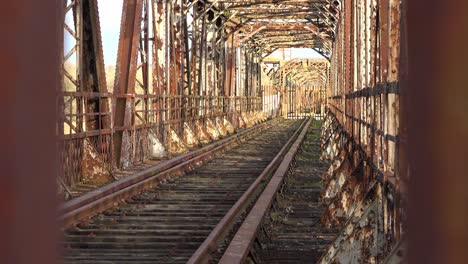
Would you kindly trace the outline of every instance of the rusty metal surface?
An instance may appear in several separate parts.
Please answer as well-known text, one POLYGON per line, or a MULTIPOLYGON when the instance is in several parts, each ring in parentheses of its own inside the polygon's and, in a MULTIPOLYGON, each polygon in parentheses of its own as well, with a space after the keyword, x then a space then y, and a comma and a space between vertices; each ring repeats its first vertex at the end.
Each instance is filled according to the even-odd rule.
POLYGON ((294 165, 290 174, 285 180, 281 190, 277 195, 271 210, 264 218, 261 229, 249 256, 250 260, 259 263, 316 263, 329 243, 334 240, 340 229, 335 228, 328 228, 320 222, 320 217, 324 209, 324 203, 321 199, 322 181, 322 176, 327 170, 329 163, 320 160, 320 128, 321 122, 314 121, 310 127, 300 151, 296 156, 294 165))
POLYGON ((64 203, 59 211, 60 219, 65 227, 69 226, 85 218, 88 218, 108 208, 117 204, 123 199, 128 198, 141 191, 157 184, 166 178, 173 176, 190 169, 199 164, 212 158, 218 152, 229 148, 240 140, 244 140, 270 127, 270 123, 264 123, 241 132, 230 137, 172 159, 161 163, 115 182, 93 190, 79 197, 64 203))
POLYGON ((300 125, 299 121, 286 120, 275 124, 270 129, 223 154, 215 159, 181 177, 168 179, 157 187, 137 194, 118 207, 104 212, 90 219, 66 230, 63 244, 66 263, 102 263, 106 262, 135 263, 157 262, 166 263, 177 263, 186 262, 215 226, 268 165, 300 125))
POLYGON ((268 210, 269 209, 278 190, 280 188, 285 177, 289 172, 292 162, 304 139, 312 119, 309 119, 303 128, 301 132, 283 159, 281 163, 262 193, 236 233, 234 237, 230 242, 219 263, 243 263, 250 251, 253 242, 256 237, 258 230, 265 215, 268 210))
POLYGON ((221 243, 225 238, 226 233, 228 233, 237 220, 241 212, 247 207, 254 197, 255 193, 259 192, 259 187, 266 179, 269 176, 276 170, 290 146, 294 142, 306 121, 304 120, 299 128, 290 138, 287 142, 261 174, 257 178, 253 184, 249 188, 239 199, 236 203, 227 213, 202 244, 192 256, 187 263, 202 263, 212 261, 214 252, 218 253, 217 251, 221 243))
POLYGON ((388 264, 397 264, 408 263, 408 242, 406 238, 402 238, 397 244, 391 252, 390 252, 388 256, 383 263, 388 264))
MULTIPOLYGON (((325 93, 328 86, 330 65, 327 59, 310 59, 298 58, 279 63, 279 68, 270 69, 266 76, 265 81, 268 81, 270 85, 279 92, 282 99, 279 111, 284 116, 291 118, 302 118, 306 117, 323 118, 324 114, 324 107, 326 99, 325 93)), ((265 70, 270 67, 265 63, 265 70)))
POLYGON ((89 161, 86 156, 90 154, 89 147, 92 151, 97 153, 102 161, 99 166, 105 171, 110 167, 111 157, 111 141, 108 134, 111 127, 110 104, 107 91, 101 40, 99 14, 96 0, 88 0, 86 1, 64 1, 64 12, 67 17, 73 17, 72 21, 64 23, 65 33, 72 37, 71 42, 73 46, 70 50, 66 50, 63 60, 63 67, 62 71, 64 84, 60 93, 63 98, 63 105, 59 107, 63 112, 59 119, 63 124, 63 130, 60 134, 67 136, 80 134, 86 131, 92 131, 97 133, 88 134, 86 139, 74 137, 64 140, 63 148, 61 152, 64 176, 61 180, 65 184, 69 186, 82 181, 90 176, 95 178, 99 176, 83 168, 89 161))
POLYGON ((383 249, 383 243, 385 243, 385 237, 381 231, 383 222, 381 220, 383 217, 383 211, 379 201, 382 197, 382 192, 380 186, 374 182, 371 186, 370 192, 368 192, 367 197, 360 203, 355 204, 357 207, 346 223, 337 237, 327 249, 318 263, 331 263, 335 262, 342 263, 364 263, 375 262, 379 263, 383 262, 382 253, 383 249))
POLYGON ((322 263, 339 262, 359 263, 364 262, 383 261, 406 231, 406 213, 405 208, 408 180, 404 141, 406 131, 400 123, 401 113, 400 106, 403 92, 400 87, 400 67, 406 64, 405 58, 400 58, 400 34, 401 10, 400 1, 384 0, 361 0, 344 3, 344 12, 339 26, 331 60, 332 82, 327 92, 328 98, 327 114, 323 137, 323 157, 331 160, 332 165, 324 178, 323 200, 329 203, 321 219, 325 225, 342 228, 343 232, 321 259, 322 263))
POLYGON ((363 204, 379 207, 378 222, 365 235, 350 233, 343 237, 343 252, 334 252, 332 257, 341 258, 346 255, 354 259, 382 260, 406 233, 404 208, 409 177, 407 162, 405 99, 400 83, 401 77, 407 75, 406 50, 400 43, 406 42, 404 13, 406 7, 399 0, 313 1, 294 0, 280 1, 214 1, 124 0, 115 87, 106 89, 102 84, 102 64, 98 14, 95 1, 65 1, 64 10, 73 14, 75 23, 64 27, 74 37, 77 45, 65 57, 77 52, 80 58, 74 71, 63 68, 64 82, 72 88, 62 90, 59 108, 64 110, 59 123, 60 138, 63 143, 61 176, 58 180, 62 191, 70 192, 73 188, 95 182, 108 183, 122 175, 121 170, 151 160, 176 156, 223 138, 239 129, 252 127, 270 117, 301 118, 307 116, 325 119, 321 142, 322 158, 330 161, 331 166, 322 178, 324 185, 321 201, 329 203, 321 219, 326 226, 347 228, 350 218, 367 218, 355 212, 363 204), (324 60, 300 59, 284 62, 265 59, 274 51, 292 47, 311 47, 324 56, 324 60), (359 246, 346 242, 355 238, 366 244, 372 236, 386 238, 376 242, 375 251, 357 256, 350 252, 359 246), (89 65, 92 56, 96 58, 95 65, 89 65), (371 195, 376 187, 379 199, 371 195), (91 37, 82 42, 87 33, 91 37))
MULTIPOLYGON (((341 8, 340 1, 316 1, 309 3, 298 0, 287 1, 277 4, 266 1, 181 1, 124 0, 114 87, 106 87, 103 65, 99 15, 96 0, 76 1, 64 1, 63 10, 73 18, 71 24, 64 24, 65 30, 77 44, 64 54, 64 89, 60 94, 63 98, 63 115, 58 123, 64 126, 62 155, 63 171, 60 181, 65 189, 78 184, 93 184, 100 181, 111 181, 119 171, 154 158, 181 154, 202 143, 217 139, 219 134, 223 135, 226 127, 241 128, 278 114, 263 110, 262 100, 266 98, 262 89, 261 64, 263 59, 274 50, 287 47, 310 46, 326 57, 330 56, 341 8), (86 167, 99 166, 99 171, 108 171, 107 175, 100 175, 90 170, 84 170, 82 164, 86 167), (100 164, 95 164, 86 157, 95 153, 99 156, 100 164), (207 133, 201 131, 210 130, 211 121, 219 132, 207 133), (68 62, 74 55, 78 56, 76 62, 68 62), (90 143, 94 150, 89 151, 86 147, 90 143)), ((307 101, 323 100, 323 94, 306 89, 307 101)), ((309 83, 315 76, 295 82, 300 86, 305 82, 309 83)), ((288 96, 284 95, 274 103, 281 105, 280 100, 287 102, 288 96)))
MULTIPOLYGON (((137 68, 137 55, 141 31, 140 30, 142 15, 142 10, 143 0, 124 0, 121 25, 116 68, 116 73, 114 89, 114 93, 116 96, 114 118, 114 128, 129 127, 133 125, 133 103, 132 98, 128 98, 124 95, 135 93, 135 88, 137 68)), ((113 134, 114 157, 113 166, 120 168, 128 165, 130 161, 131 149, 130 132, 119 130, 113 134)))

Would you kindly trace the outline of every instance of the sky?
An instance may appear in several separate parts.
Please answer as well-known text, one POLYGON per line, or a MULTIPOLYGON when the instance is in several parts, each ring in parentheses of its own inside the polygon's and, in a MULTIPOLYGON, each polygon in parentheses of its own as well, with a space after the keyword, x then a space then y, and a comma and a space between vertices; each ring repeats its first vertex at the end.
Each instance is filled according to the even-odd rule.
MULTIPOLYGON (((104 59, 106 65, 115 65, 117 53, 119 37, 121 15, 122 11, 123 0, 98 0, 98 4, 100 19, 101 29, 102 43, 103 47, 104 59)), ((65 48, 64 52, 65 54, 73 47, 74 43, 74 39, 66 31, 65 36, 65 48)), ((68 12, 66 16, 66 22, 69 26, 73 25, 73 20, 72 13, 68 12)), ((71 57, 69 61, 74 63, 75 57, 71 57)))
POLYGON ((119 36, 121 15, 122 11, 123 0, 98 0, 98 3, 100 15, 101 30, 104 53, 104 59, 106 65, 110 64, 114 65, 116 61, 117 52, 119 36))
MULTIPOLYGON (((122 10, 123 0, 98 0, 98 5, 100 17, 102 40, 105 65, 115 65, 117 53, 120 27, 120 21, 122 10)), ((306 57, 319 58, 324 58, 312 49, 304 49, 294 48, 290 52, 286 51, 285 54, 287 59, 291 54, 291 58, 302 58, 306 57)), ((74 40, 66 31, 65 36, 65 54, 74 46, 74 40)), ((66 24, 73 25, 73 19, 70 11, 66 17, 66 24)), ((76 59, 75 57, 71 57, 69 61, 74 63, 76 59)))

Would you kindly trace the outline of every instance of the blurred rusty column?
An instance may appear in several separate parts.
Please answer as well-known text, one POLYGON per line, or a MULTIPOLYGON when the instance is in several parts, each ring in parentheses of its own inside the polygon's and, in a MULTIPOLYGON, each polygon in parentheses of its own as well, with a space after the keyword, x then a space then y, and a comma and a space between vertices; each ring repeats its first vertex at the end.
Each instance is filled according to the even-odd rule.
POLYGON ((468 259, 468 176, 468 91, 467 87, 468 37, 468 2, 463 0, 430 1, 426 0, 406 0, 409 65, 409 77, 403 90, 407 90, 408 139, 409 147, 408 152, 412 185, 410 191, 409 226, 410 238, 410 263, 466 263, 468 259))
POLYGON ((61 59, 60 46, 63 38, 61 13, 63 1, 16 0, 18 1, 3 1, 0 10, 0 30, 2 37, 0 43, 1 95, 2 127, 1 145, 0 202, 0 263, 28 264, 33 263, 56 263, 56 240, 58 233, 56 227, 56 186, 55 182, 57 174, 56 137, 56 92, 60 83, 58 71, 61 59))

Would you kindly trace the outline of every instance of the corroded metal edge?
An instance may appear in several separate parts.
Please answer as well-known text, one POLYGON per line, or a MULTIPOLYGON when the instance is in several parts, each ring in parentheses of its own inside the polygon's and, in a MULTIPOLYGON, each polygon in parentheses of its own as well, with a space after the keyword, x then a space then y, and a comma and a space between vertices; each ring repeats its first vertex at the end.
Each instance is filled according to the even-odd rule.
POLYGON ((90 217, 119 203, 124 199, 128 198, 137 193, 156 185, 160 181, 169 177, 181 175, 186 171, 212 158, 215 153, 230 147, 239 141, 248 138, 270 126, 271 120, 247 129, 236 134, 196 150, 192 151, 170 160, 162 162, 158 164, 133 175, 99 188, 75 199, 69 201, 63 204, 59 211, 59 219, 65 228, 83 219, 90 217))
POLYGON ((286 143, 271 162, 268 165, 264 170, 227 213, 212 231, 192 256, 187 263, 206 263, 210 259, 210 255, 218 248, 220 243, 224 240, 225 236, 230 230, 242 212, 249 204, 259 190, 259 187, 266 179, 270 175, 278 168, 286 153, 303 128, 306 124, 306 118, 304 120, 295 132, 286 143))
POLYGON ((247 256, 261 224, 263 218, 270 207, 277 192, 283 182, 285 176, 288 174, 290 166, 304 139, 312 119, 309 119, 303 127, 301 132, 285 156, 266 187, 237 232, 224 253, 219 263, 242 263, 247 256))

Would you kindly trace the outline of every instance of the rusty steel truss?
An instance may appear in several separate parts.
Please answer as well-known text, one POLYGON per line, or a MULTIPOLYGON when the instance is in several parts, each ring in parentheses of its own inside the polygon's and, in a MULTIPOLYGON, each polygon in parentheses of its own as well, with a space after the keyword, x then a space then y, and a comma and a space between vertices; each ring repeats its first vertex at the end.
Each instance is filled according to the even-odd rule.
POLYGON ((326 90, 329 85, 330 75, 330 62, 326 59, 306 59, 298 58, 286 61, 276 60, 264 60, 264 70, 267 77, 264 86, 265 94, 277 94, 280 111, 280 115, 290 118, 302 118, 308 116, 312 116, 318 118, 324 117, 326 98, 326 90))
POLYGON ((329 204, 321 219, 325 225, 343 228, 341 233, 323 256, 320 263, 345 263, 349 262, 368 263, 382 263, 395 246, 400 244, 405 235, 406 214, 404 209, 407 198, 408 168, 405 160, 406 132, 401 119, 401 95, 399 79, 402 74, 399 69, 405 64, 404 59, 400 59, 400 0, 356 0, 343 2, 342 17, 339 23, 331 59, 331 85, 327 91, 327 115, 323 132, 323 158, 331 159, 332 165, 324 178, 325 188, 323 192, 323 200, 329 204))
POLYGON ((311 116, 325 120, 323 130, 323 158, 331 160, 332 166, 323 178, 324 184, 323 200, 330 204, 321 219, 325 225, 342 227, 344 231, 321 259, 325 263, 337 261, 345 263, 350 258, 365 262, 382 261, 405 234, 403 205, 406 193, 405 130, 400 121, 400 0, 257 0, 124 0, 121 23, 114 86, 106 87, 97 0, 64 0, 64 12, 72 14, 74 23, 64 23, 64 29, 76 42, 71 51, 65 51, 63 69, 64 87, 58 100, 62 115, 57 128, 63 144, 61 186, 66 188, 85 179, 114 176, 114 172, 148 160, 182 153, 232 133, 239 128, 249 127, 270 117, 281 116, 292 118, 311 116), (272 60, 267 56, 277 50, 295 47, 313 48, 325 59, 272 60), (67 61, 75 58, 75 68, 71 69, 67 61))
MULTIPOLYGON (((58 131, 63 143, 61 187, 66 188, 80 182, 92 175, 96 178, 114 177, 113 172, 153 158, 158 158, 180 153, 209 142, 243 127, 249 126, 269 116, 278 115, 281 111, 264 111, 268 108, 276 109, 286 97, 285 93, 292 93, 296 86, 306 87, 301 93, 307 94, 307 102, 320 95, 312 94, 312 90, 323 91, 324 75, 302 74, 311 70, 310 66, 298 67, 285 65, 280 81, 281 89, 262 86, 262 60, 278 48, 307 47, 315 49, 326 57, 330 58, 340 7, 340 1, 310 1, 292 0, 275 2, 267 1, 145 0, 124 0, 123 5, 114 86, 107 88, 100 31, 98 0, 64 0, 63 5, 65 17, 64 30, 74 41, 72 48, 64 52, 63 65, 63 87, 58 102, 63 114, 59 120, 58 131), (269 103, 265 94, 276 95, 279 90, 282 96, 269 103)), ((289 108, 294 108, 290 97, 289 108)))

